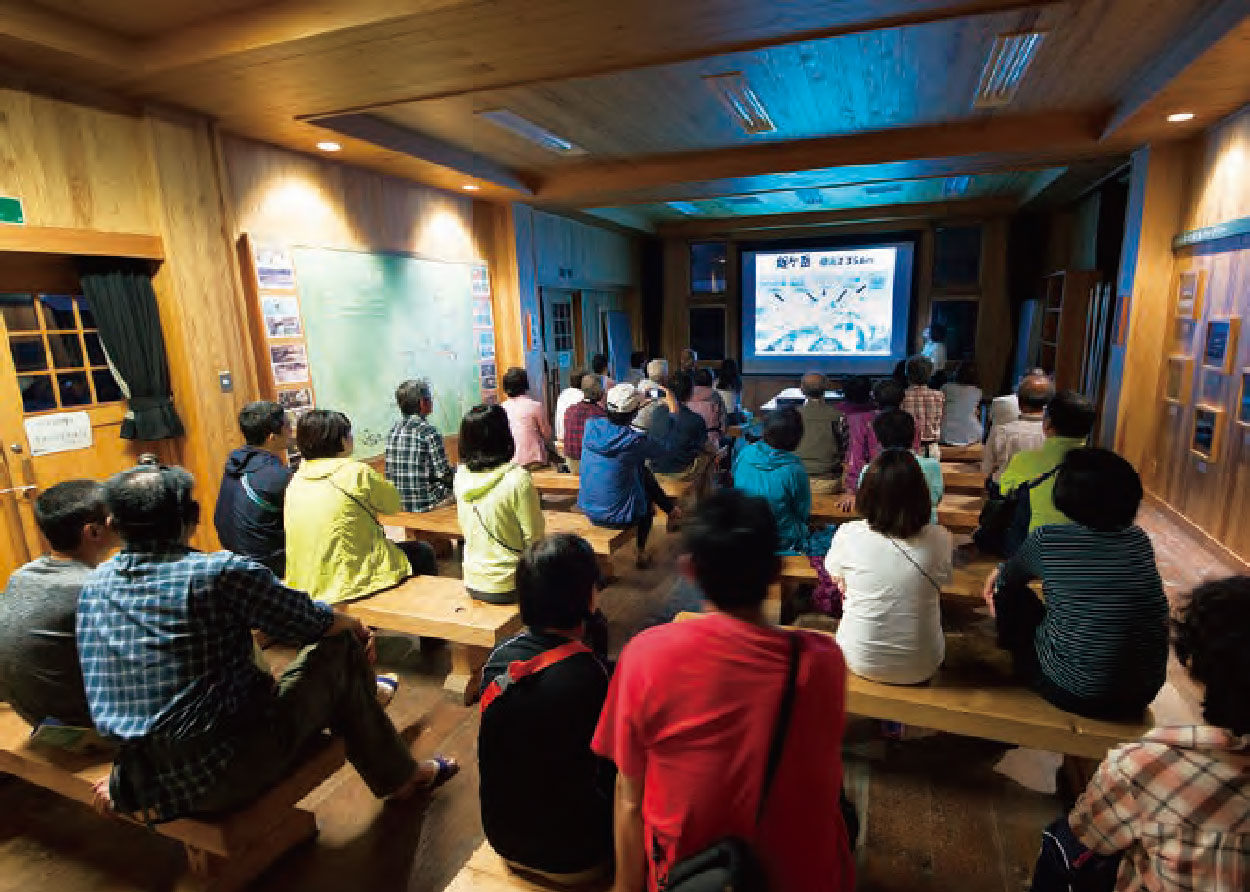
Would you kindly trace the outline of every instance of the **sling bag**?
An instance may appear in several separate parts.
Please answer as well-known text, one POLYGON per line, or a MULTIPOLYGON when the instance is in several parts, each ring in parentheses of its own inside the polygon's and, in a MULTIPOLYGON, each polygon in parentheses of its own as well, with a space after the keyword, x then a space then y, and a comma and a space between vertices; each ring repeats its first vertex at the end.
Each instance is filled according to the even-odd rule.
POLYGON ((525 678, 533 676, 568 658, 580 653, 592 653, 591 649, 579 641, 571 640, 526 661, 514 661, 487 686, 481 695, 480 706, 482 714, 508 689, 525 678))
POLYGON ((998 492, 995 484, 988 484, 993 487, 979 515, 978 527, 972 539, 980 551, 1004 557, 1011 557, 1027 538, 1031 516, 1031 491, 1058 473, 1058 465, 1041 476, 1020 484, 1005 495, 998 492))

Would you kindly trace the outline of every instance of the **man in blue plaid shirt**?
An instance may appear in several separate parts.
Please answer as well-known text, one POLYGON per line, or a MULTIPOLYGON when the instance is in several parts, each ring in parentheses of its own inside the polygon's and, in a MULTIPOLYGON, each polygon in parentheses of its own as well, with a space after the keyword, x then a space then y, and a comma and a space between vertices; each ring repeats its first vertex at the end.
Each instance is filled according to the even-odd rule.
POLYGON ((104 491, 110 524, 124 540, 122 552, 99 566, 84 586, 78 604, 77 643, 90 712, 98 732, 120 744, 111 777, 96 790, 100 806, 162 822, 190 814, 219 813, 245 805, 288 774, 325 728, 344 737, 349 758, 375 796, 404 797, 447 781, 458 769, 451 759, 417 763, 382 708, 372 667, 373 636, 360 622, 281 584, 263 564, 228 552, 200 553, 186 544, 199 519, 191 475, 182 469, 148 465, 122 472, 109 480, 104 491), (277 681, 253 659, 253 628, 279 640, 308 644, 277 681))
POLYGON ((432 394, 428 384, 420 380, 407 380, 396 389, 396 401, 404 418, 390 430, 385 455, 385 476, 399 491, 404 512, 426 512, 451 498, 454 470, 447 459, 442 435, 425 419, 433 409, 432 394))

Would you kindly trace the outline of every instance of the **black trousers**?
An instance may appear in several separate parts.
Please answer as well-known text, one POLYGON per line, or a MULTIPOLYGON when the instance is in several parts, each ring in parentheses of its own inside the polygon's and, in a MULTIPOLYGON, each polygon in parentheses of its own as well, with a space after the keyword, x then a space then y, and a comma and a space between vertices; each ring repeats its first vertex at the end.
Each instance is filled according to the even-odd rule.
POLYGON ((429 543, 417 540, 407 540, 396 543, 408 559, 413 575, 429 575, 433 576, 438 574, 437 562, 433 548, 429 543))
POLYGON ((633 526, 636 530, 636 546, 639 553, 643 552, 654 522, 653 505, 657 505, 668 515, 675 506, 674 500, 665 493, 652 471, 644 465, 640 471, 644 490, 648 502, 644 514, 638 519, 630 523, 615 524, 611 523, 599 523, 600 526, 617 529, 626 529, 633 526))

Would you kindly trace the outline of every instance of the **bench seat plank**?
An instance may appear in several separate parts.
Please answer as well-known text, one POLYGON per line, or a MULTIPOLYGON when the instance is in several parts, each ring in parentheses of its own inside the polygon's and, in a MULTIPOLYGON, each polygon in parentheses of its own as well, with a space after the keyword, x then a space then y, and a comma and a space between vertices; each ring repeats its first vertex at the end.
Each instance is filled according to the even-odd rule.
MULTIPOLYGON (((608 557, 634 534, 629 530, 617 530, 596 526, 583 515, 575 513, 547 510, 543 512, 547 534, 570 533, 584 537, 592 546, 597 555, 608 557)), ((420 537, 451 540, 462 540, 463 536, 459 525, 456 506, 452 504, 421 513, 404 512, 380 517, 379 521, 385 526, 400 527, 420 537)))
MULTIPOLYGON (((938 514, 939 522, 953 532, 967 533, 976 529, 984 500, 982 496, 969 494, 947 493, 938 505, 938 514)), ((812 520, 838 523, 859 519, 854 510, 844 511, 836 504, 842 496, 829 494, 813 494, 811 516, 812 520)))
POLYGON ((517 605, 495 605, 474 600, 467 593, 461 580, 447 577, 420 576, 409 578, 394 587, 361 599, 340 605, 342 609, 369 625, 396 632, 491 648, 515 634, 522 625, 517 605))
POLYGON ((944 445, 940 447, 941 461, 946 462, 969 463, 981 463, 984 452, 984 445, 979 443, 962 446, 954 446, 944 445))
MULTIPOLYGON (((997 565, 997 561, 981 559, 963 567, 956 567, 953 572, 952 580, 943 587, 942 594, 944 598, 975 600, 980 601, 985 580, 997 565)), ((815 584, 818 578, 817 572, 805 556, 787 555, 781 558, 781 580, 787 582, 797 582, 815 584)))

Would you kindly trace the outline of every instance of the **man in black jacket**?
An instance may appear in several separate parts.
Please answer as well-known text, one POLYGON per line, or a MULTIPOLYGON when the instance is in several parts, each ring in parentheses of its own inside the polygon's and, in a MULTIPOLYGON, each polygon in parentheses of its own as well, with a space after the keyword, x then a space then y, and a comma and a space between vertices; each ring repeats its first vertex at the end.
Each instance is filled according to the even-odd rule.
POLYGON ((227 457, 214 517, 217 534, 224 548, 259 561, 280 578, 285 574, 285 548, 283 506, 286 488, 293 474, 283 461, 291 438, 291 426, 281 405, 266 401, 256 401, 245 406, 239 414, 239 424, 247 445, 235 450, 227 457))

